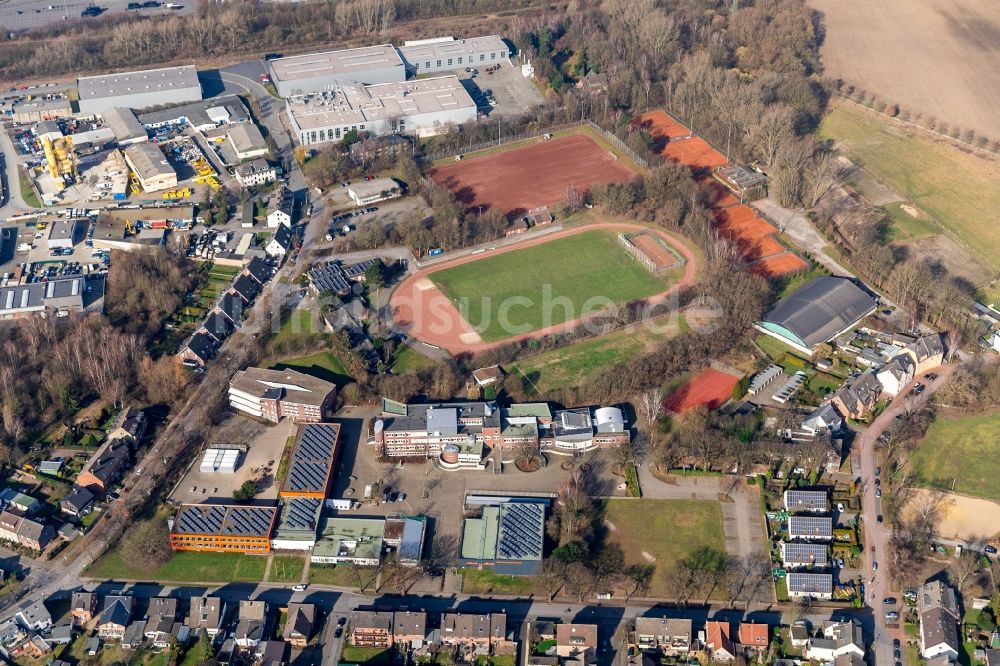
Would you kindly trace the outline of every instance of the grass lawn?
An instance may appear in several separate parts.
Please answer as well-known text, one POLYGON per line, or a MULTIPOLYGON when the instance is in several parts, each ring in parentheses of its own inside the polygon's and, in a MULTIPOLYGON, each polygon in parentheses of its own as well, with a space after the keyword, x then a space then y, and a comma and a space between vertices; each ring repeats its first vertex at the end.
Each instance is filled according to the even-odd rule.
POLYGON ((624 552, 626 565, 655 565, 656 570, 651 578, 650 596, 666 596, 668 592, 664 572, 670 570, 673 564, 699 548, 709 546, 724 551, 723 523, 720 503, 714 501, 694 500, 613 500, 605 502, 604 516, 607 524, 607 538, 609 542, 618 544, 624 552), (651 561, 644 553, 656 559, 651 561))
POLYGON ((853 161, 861 163, 882 178, 887 184, 927 213, 975 255, 995 269, 1000 267, 1000 235, 995 233, 993 222, 994 213, 1000 206, 1000 176, 996 166, 945 143, 936 143, 919 136, 911 136, 893 126, 849 105, 836 105, 823 121, 820 130, 821 137, 835 140, 853 161))
POLYGON ((939 234, 943 231, 929 217, 918 210, 919 215, 915 217, 902 208, 903 203, 894 203, 884 206, 890 220, 888 238, 889 242, 898 242, 914 240, 939 234))
POLYGON ((284 319, 283 319, 279 328, 272 339, 272 343, 276 346, 284 340, 302 334, 316 334, 325 332, 320 321, 317 318, 314 322, 312 315, 312 311, 304 309, 295 309, 284 319))
POLYGON ((534 593, 534 578, 529 576, 497 575, 491 568, 485 568, 481 570, 468 568, 460 570, 463 576, 462 592, 466 594, 484 594, 491 593, 515 595, 527 595, 534 593))
POLYGON ((428 276, 450 298, 457 301, 461 312, 486 341, 497 341, 519 333, 525 333, 565 322, 599 310, 608 303, 625 303, 657 294, 668 289, 668 277, 677 275, 678 271, 668 272, 665 277, 653 275, 622 248, 614 233, 592 230, 527 248, 512 251, 435 272, 428 276))
POLYGON ((290 369, 302 372, 333 383, 340 389, 354 380, 349 376, 341 361, 330 352, 318 352, 307 356, 287 358, 269 362, 265 367, 281 369, 290 369))
POLYGON ((388 666, 391 662, 391 656, 389 650, 383 648, 363 647, 344 644, 340 662, 356 664, 383 665, 388 666))
POLYGON ((18 172, 20 193, 21 197, 27 205, 36 208, 41 208, 42 205, 32 184, 30 177, 23 168, 18 167, 18 172))
POLYGON ((415 351, 409 346, 403 346, 396 351, 392 367, 393 374, 403 374, 409 372, 413 372, 435 365, 433 360, 415 351))
POLYGON ((787 353, 803 359, 803 354, 799 351, 779 340, 769 335, 762 334, 756 338, 755 342, 760 349, 773 361, 780 361, 787 353))
POLYGON ((1000 412, 977 416, 953 416, 946 413, 939 414, 914 452, 911 459, 920 482, 929 486, 962 494, 994 500, 1000 496, 1000 412))
POLYGON ((133 566, 122 559, 119 551, 115 550, 105 555, 87 569, 86 575, 98 579, 119 579, 154 580, 165 582, 193 583, 198 582, 260 582, 263 578, 266 561, 266 557, 229 553, 201 552, 188 551, 176 552, 169 562, 152 570, 133 566))
POLYGON ((542 392, 574 385, 586 380, 600 368, 622 362, 644 351, 658 342, 688 329, 687 321, 679 315, 672 324, 668 317, 654 320, 656 331, 641 325, 634 330, 624 330, 582 340, 558 349, 523 358, 512 366, 513 373, 522 377, 526 376, 530 382, 527 388, 534 386, 537 391, 542 392))
POLYGON ((843 382, 836 377, 823 373, 818 372, 807 380, 807 388, 816 394, 823 396, 839 389, 843 382))
POLYGON ((347 564, 334 565, 322 565, 312 564, 309 571, 309 582, 315 584, 360 588, 363 582, 366 586, 374 582, 376 571, 374 567, 359 567, 347 564))
POLYGON ((305 564, 304 558, 299 556, 274 556, 270 572, 269 582, 293 582, 298 583, 301 579, 305 564))

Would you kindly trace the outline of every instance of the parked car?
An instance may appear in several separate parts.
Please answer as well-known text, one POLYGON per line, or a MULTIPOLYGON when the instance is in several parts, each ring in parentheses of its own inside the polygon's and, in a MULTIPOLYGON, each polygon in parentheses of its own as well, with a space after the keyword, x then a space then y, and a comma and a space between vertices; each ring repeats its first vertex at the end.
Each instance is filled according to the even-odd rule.
POLYGON ((998 551, 997 552, 997 548, 991 545, 987 545, 984 549, 984 552, 989 555, 996 555, 998 551))
POLYGON ((872 564, 872 569, 873 571, 877 571, 878 567, 878 563, 875 561, 873 561, 872 564))
POLYGON ((884 520, 883 516, 882 514, 878 514, 876 518, 877 525, 878 524, 883 524, 884 520))
POLYGON ((892 606, 896 605, 897 601, 897 599, 893 597, 887 597, 883 599, 883 604, 892 606))
POLYGON ((879 487, 877 487, 875 493, 875 497, 877 498, 881 498, 881 488, 879 487))

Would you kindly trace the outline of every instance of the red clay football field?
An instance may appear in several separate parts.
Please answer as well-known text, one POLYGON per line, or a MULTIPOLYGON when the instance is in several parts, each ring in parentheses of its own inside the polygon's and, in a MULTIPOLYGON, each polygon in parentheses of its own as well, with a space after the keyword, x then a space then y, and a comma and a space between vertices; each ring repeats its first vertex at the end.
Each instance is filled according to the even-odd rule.
POLYGON ((703 406, 710 410, 716 409, 732 398, 733 391, 741 378, 720 371, 713 368, 707 368, 695 376, 667 397, 664 402, 664 408, 673 413, 679 413, 697 407, 703 406))
POLYGON ((478 158, 474 157, 430 170, 430 176, 434 181, 447 187, 466 209, 499 210, 507 217, 515 216, 533 208, 553 205, 565 200, 567 189, 572 186, 583 192, 594 185, 629 181, 637 173, 586 134, 572 134, 567 136, 545 140, 478 158))

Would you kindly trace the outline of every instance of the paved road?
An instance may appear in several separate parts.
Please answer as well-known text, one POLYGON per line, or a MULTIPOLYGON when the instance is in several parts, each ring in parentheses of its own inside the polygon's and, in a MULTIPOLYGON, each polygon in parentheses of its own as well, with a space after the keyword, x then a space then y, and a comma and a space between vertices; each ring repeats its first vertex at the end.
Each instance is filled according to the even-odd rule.
POLYGON ((0 219, 15 215, 20 210, 30 209, 21 196, 17 166, 19 162, 17 151, 6 131, 0 128, 0 149, 3 153, 5 181, 4 186, 5 192, 10 192, 4 206, 0 208, 0 219))
POLYGON ((71 22, 86 24, 94 19, 81 17, 81 11, 91 4, 99 6, 105 10, 104 15, 111 13, 130 13, 151 16, 159 16, 171 14, 191 14, 197 9, 197 1, 179 0, 178 4, 184 5, 182 9, 174 10, 163 8, 136 10, 127 10, 128 0, 8 0, 0 6, 0 24, 10 31, 18 32, 26 30, 41 28, 54 23, 71 22))
MULTIPOLYGON (((892 585, 892 574, 888 567, 889 561, 888 550, 891 531, 887 524, 878 525, 877 516, 882 515, 882 500, 876 497, 875 468, 879 465, 876 441, 881 432, 892 429, 897 414, 903 413, 910 407, 920 407, 945 383, 956 366, 949 365, 933 370, 939 377, 933 382, 915 378, 927 386, 923 394, 913 399, 899 397, 866 429, 859 434, 855 444, 860 449, 861 465, 861 478, 863 485, 862 511, 864 519, 867 581, 866 588, 867 597, 866 602, 873 612, 875 625, 873 650, 877 666, 894 664, 892 639, 906 640, 901 627, 891 628, 886 626, 884 612, 892 608, 883 605, 883 599, 891 596, 901 600, 901 592, 892 585), (873 570, 873 563, 879 563, 878 571, 873 570)), ((904 396, 911 390, 909 386, 900 395, 904 396)), ((894 610, 902 610, 897 605, 894 610)))

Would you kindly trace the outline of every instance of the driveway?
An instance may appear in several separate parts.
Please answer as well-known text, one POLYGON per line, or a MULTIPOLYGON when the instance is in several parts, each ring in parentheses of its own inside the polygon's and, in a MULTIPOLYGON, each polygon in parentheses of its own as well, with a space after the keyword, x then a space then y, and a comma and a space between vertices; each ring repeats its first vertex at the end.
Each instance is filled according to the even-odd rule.
MULTIPOLYGON (((939 376, 932 382, 916 378, 927 386, 923 394, 912 399, 898 397, 868 427, 860 433, 855 441, 861 456, 861 478, 863 486, 862 509, 864 520, 864 529, 867 603, 873 612, 875 624, 873 650, 876 665, 890 665, 894 663, 892 652, 892 639, 906 640, 902 627, 887 627, 883 612, 889 608, 882 605, 883 598, 891 596, 901 599, 900 591, 892 586, 892 575, 888 568, 888 549, 891 531, 888 525, 878 524, 877 516, 882 515, 882 499, 876 497, 875 469, 878 464, 876 441, 880 433, 891 428, 897 414, 903 413, 910 406, 917 408, 926 404, 931 395, 947 382, 956 365, 952 364, 932 370, 939 376), (879 563, 879 570, 873 571, 873 563, 879 563)), ((906 396, 912 385, 901 391, 900 396, 906 396)))
POLYGON ((752 202, 752 205, 765 215, 779 230, 790 238, 797 247, 812 254, 816 260, 835 275, 849 277, 855 277, 853 273, 828 254, 825 249, 829 243, 801 211, 785 208, 772 199, 768 198, 752 202))

